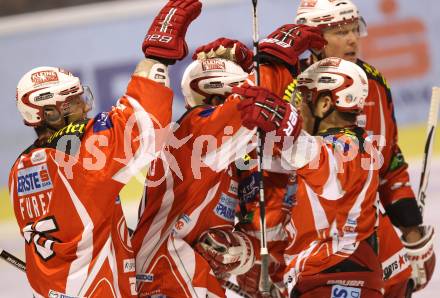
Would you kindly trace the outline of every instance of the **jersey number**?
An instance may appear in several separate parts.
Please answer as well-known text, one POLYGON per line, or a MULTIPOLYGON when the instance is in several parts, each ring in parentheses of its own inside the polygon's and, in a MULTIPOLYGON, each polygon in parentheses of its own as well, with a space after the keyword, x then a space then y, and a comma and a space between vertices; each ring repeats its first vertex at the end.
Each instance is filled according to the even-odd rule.
POLYGON ((23 233, 27 244, 31 245, 34 244, 37 253, 42 259, 46 261, 55 255, 55 253, 53 250, 53 244, 58 240, 52 237, 48 234, 59 230, 55 217, 51 216, 28 224, 23 228, 23 233))

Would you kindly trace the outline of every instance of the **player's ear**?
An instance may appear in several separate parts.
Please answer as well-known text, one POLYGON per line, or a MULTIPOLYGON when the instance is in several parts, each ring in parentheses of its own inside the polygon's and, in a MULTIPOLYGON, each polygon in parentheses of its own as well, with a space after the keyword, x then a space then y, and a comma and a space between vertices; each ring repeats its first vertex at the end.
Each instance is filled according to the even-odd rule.
POLYGON ((332 101, 330 96, 328 95, 323 95, 325 96, 321 96, 317 101, 315 111, 315 115, 319 117, 323 117, 330 109, 332 106, 332 101))

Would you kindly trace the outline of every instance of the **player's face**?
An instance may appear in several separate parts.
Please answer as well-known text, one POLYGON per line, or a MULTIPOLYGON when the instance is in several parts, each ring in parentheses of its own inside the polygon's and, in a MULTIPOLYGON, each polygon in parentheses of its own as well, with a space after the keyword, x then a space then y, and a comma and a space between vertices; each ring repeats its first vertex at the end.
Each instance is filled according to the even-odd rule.
POLYGON ((348 24, 337 26, 323 30, 323 35, 325 39, 326 39, 328 43, 324 49, 324 53, 325 57, 336 57, 341 58, 347 60, 351 62, 356 62, 358 54, 359 46, 359 22, 354 22, 348 24))
POLYGON ((91 108, 84 100, 81 95, 76 95, 71 98, 62 105, 61 108, 54 106, 47 106, 44 108, 45 118, 46 121, 52 128, 59 129, 63 128, 67 124, 83 119, 87 118, 87 112, 91 110, 91 108))

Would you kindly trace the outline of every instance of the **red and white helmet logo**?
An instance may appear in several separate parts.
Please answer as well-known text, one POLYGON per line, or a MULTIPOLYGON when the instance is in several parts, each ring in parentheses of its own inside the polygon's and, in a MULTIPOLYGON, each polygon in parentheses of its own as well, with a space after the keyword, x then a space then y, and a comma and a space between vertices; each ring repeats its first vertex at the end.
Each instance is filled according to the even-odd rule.
POLYGON ((47 71, 40 71, 32 74, 31 76, 31 80, 34 85, 40 85, 49 82, 54 82, 58 81, 58 76, 56 72, 49 70, 47 71))

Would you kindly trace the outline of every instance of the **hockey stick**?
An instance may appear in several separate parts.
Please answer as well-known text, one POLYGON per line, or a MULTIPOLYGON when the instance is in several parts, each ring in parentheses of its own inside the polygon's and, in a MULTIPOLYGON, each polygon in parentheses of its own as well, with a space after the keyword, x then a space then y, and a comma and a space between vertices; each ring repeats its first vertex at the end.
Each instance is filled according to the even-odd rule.
MULTIPOLYGON (((260 245, 261 267, 260 283, 262 295, 269 295, 270 290, 268 269, 269 263, 269 257, 267 245, 266 221, 263 176, 262 168, 263 158, 263 149, 264 143, 259 130, 257 132, 257 139, 262 143, 257 144, 258 166, 258 172, 260 176, 259 187, 260 232, 260 245)), ((252 0, 253 10, 253 48, 254 54, 255 82, 258 87, 260 84, 260 66, 258 52, 259 34, 258 23, 257 0, 252 0)))
POLYGON ((438 114, 440 99, 440 87, 433 87, 429 113, 428 118, 427 133, 427 137, 424 150, 424 155, 422 168, 421 175, 417 200, 422 215, 424 210, 425 204, 426 192, 428 184, 432 151, 434 142, 435 130, 438 118, 438 114))
POLYGON ((26 264, 25 262, 6 251, 2 249, 1 250, 0 257, 7 262, 16 268, 24 272, 26 272, 26 264))

